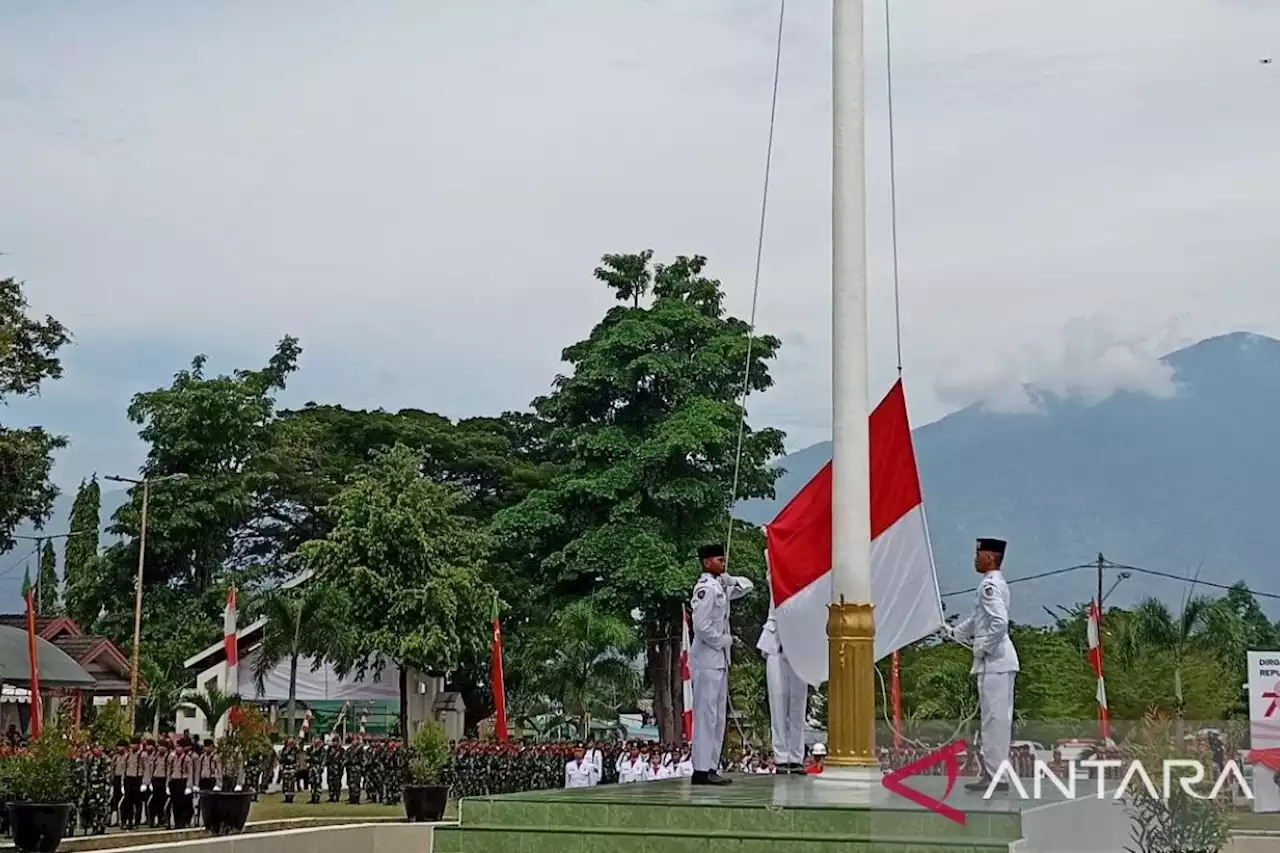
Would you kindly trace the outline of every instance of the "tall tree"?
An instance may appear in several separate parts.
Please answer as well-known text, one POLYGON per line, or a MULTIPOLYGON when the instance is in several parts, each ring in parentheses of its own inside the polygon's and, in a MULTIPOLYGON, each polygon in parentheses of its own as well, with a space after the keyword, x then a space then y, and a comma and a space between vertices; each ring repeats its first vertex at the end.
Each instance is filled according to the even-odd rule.
POLYGON ((749 324, 725 314, 721 282, 704 276, 705 257, 678 257, 673 263, 653 265, 649 251, 634 255, 607 255, 594 273, 619 299, 586 339, 567 348, 561 356, 571 370, 556 379, 552 393, 533 402, 536 417, 548 427, 547 453, 564 467, 548 487, 536 490, 517 506, 499 514, 494 524, 506 560, 537 580, 545 597, 567 599, 593 595, 622 619, 640 614, 661 737, 678 740, 681 698, 677 679, 681 612, 696 575, 694 555, 699 543, 723 538, 731 506, 739 499, 771 495, 778 471, 767 464, 783 451, 781 431, 743 429, 740 466, 736 464, 741 410, 739 402, 750 345, 751 360, 746 384, 754 394, 772 385, 768 367, 781 342, 764 334, 749 342, 749 324))
POLYGON ((96 586, 95 572, 100 540, 99 531, 101 523, 101 490, 96 475, 88 481, 82 481, 72 506, 68 529, 70 534, 65 541, 63 563, 66 612, 79 624, 89 628, 98 613, 87 600, 96 586))
POLYGON ((296 730, 296 702, 299 661, 306 656, 320 662, 336 645, 344 630, 343 622, 344 606, 333 594, 340 591, 309 583, 303 586, 274 592, 264 599, 260 615, 268 620, 262 644, 259 648, 254 663, 253 678, 261 690, 268 675, 280 664, 287 661, 290 669, 287 701, 286 734, 291 736, 296 730))
MULTIPOLYGON (((28 315, 29 306, 20 283, 12 278, 0 279, 0 403, 16 396, 36 396, 45 381, 60 379, 64 371, 57 353, 71 340, 65 326, 50 316, 38 321, 28 315)), ((67 445, 65 437, 48 434, 43 428, 12 429, 0 426, 0 551, 14 547, 13 529, 25 519, 39 526, 48 520, 58 490, 49 480, 53 452, 67 445)))
POLYGON ((402 444, 379 456, 334 499, 328 510, 332 527, 326 538, 304 543, 301 553, 304 564, 315 571, 314 584, 348 597, 352 615, 347 622, 356 627, 351 642, 331 655, 343 669, 365 673, 393 660, 400 668, 400 732, 409 737, 407 667, 426 672, 450 672, 467 655, 482 654, 489 641, 489 615, 494 593, 481 574, 490 542, 475 519, 463 513, 468 498, 458 487, 435 482, 422 473, 423 458, 402 444))
POLYGON ((57 567, 57 556, 52 540, 44 540, 41 550, 37 592, 37 598, 39 613, 43 616, 56 616, 62 614, 62 605, 57 567))

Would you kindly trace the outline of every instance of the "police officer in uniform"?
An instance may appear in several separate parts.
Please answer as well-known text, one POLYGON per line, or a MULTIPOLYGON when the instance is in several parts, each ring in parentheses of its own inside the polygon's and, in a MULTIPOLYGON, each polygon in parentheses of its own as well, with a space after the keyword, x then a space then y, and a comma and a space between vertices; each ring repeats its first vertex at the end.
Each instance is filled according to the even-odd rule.
MULTIPOLYGON (((1014 703, 1014 685, 1019 666, 1019 659, 1009 634, 1010 590, 1001 570, 1007 543, 998 539, 978 539, 974 565, 982 577, 976 593, 974 609, 970 617, 950 630, 952 637, 960 642, 972 645, 973 659, 971 674, 976 677, 980 705, 983 776, 965 787, 978 792, 987 790, 1003 762, 1009 759, 1014 703)), ((1006 790, 1008 784, 1002 781, 995 789, 1006 790)))
POLYGON ((703 570, 694 588, 691 603, 691 622, 694 635, 690 651, 693 703, 693 773, 691 785, 726 785, 731 781, 720 776, 718 771, 726 725, 730 652, 734 639, 730 629, 730 602, 752 592, 753 584, 745 578, 734 578, 726 573, 725 551, 722 545, 706 545, 697 552, 703 570))
POLYGON ((770 605, 768 617, 757 645, 758 650, 765 656, 767 685, 773 750, 776 773, 804 775, 804 727, 807 711, 808 685, 792 668, 782 648, 776 624, 770 583, 770 605))

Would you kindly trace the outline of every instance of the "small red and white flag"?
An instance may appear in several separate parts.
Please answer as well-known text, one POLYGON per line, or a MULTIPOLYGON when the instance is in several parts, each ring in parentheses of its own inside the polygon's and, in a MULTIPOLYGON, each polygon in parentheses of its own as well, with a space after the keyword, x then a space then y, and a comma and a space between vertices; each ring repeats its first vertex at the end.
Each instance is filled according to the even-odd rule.
POLYGON ((1096 600, 1088 606, 1087 625, 1088 647, 1087 659, 1096 676, 1096 698, 1098 705, 1098 713, 1101 737, 1110 740, 1109 714, 1103 672, 1100 621, 1100 608, 1096 600))
MULTIPOLYGON (((875 655, 878 660, 939 630, 944 622, 903 389, 900 379, 870 416, 870 502, 872 603, 876 610, 875 655)), ((788 504, 766 529, 772 595, 779 638, 794 671, 810 685, 818 686, 828 679, 827 609, 832 597, 832 465, 828 463, 788 504)))
POLYGON ((239 685, 237 625, 236 592, 234 585, 229 588, 226 606, 224 612, 224 647, 227 670, 227 693, 239 693, 239 685))
POLYGON ((683 703, 683 712, 682 719, 684 740, 688 743, 692 743, 693 713, 693 694, 690 661, 690 632, 688 611, 682 608, 682 627, 680 661, 683 703))

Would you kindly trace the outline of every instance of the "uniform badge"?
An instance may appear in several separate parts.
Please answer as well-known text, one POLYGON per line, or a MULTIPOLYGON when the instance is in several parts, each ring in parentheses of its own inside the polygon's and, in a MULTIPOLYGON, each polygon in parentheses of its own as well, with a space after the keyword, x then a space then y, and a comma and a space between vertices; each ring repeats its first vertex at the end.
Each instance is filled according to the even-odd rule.
POLYGON ((994 585, 983 585, 983 593, 984 597, 990 598, 994 597, 996 591, 994 585))
POLYGON ((705 598, 706 594, 706 590, 699 590, 696 594, 696 598, 700 600, 705 598))

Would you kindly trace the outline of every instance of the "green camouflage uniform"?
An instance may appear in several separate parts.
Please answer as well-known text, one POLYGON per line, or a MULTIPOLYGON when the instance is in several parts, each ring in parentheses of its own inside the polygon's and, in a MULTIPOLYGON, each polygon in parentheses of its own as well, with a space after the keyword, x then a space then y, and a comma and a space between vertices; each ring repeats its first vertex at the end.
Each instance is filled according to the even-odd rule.
POLYGON ((383 793, 385 771, 383 746, 381 742, 375 741, 365 752, 366 764, 364 778, 364 783, 367 799, 371 803, 381 802, 383 793))
POLYGON ((296 777, 300 755, 298 748, 292 743, 287 743, 282 749, 279 756, 280 774, 285 803, 292 803, 297 790, 296 777))
POLYGON ((86 793, 84 809, 82 813, 82 822, 85 830, 95 835, 105 834, 110 814, 110 804, 112 793, 112 759, 108 754, 90 756, 86 761, 86 793))
POLYGON ((304 748, 308 771, 308 786, 310 793, 310 804, 317 804, 321 802, 321 794, 323 777, 327 762, 327 752, 322 742, 316 740, 304 748))
POLYGON ((325 762, 329 802, 334 803, 339 802, 344 766, 344 753, 342 744, 335 738, 326 749, 325 762))
POLYGON ((345 761, 345 766, 348 788, 348 803, 353 804, 360 804, 362 787, 367 756, 367 750, 362 743, 354 743, 346 750, 345 761))

